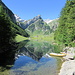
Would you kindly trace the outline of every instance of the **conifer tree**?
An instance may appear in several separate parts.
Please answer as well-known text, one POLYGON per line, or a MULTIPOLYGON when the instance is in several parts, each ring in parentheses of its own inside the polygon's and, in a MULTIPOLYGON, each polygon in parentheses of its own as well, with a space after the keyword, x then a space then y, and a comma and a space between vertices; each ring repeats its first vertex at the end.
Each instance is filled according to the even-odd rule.
POLYGON ((67 45, 71 43, 75 40, 75 0, 67 0, 65 6, 62 10, 60 16, 58 29, 55 31, 55 40, 59 41, 60 43, 64 43, 66 45, 67 43, 67 45))

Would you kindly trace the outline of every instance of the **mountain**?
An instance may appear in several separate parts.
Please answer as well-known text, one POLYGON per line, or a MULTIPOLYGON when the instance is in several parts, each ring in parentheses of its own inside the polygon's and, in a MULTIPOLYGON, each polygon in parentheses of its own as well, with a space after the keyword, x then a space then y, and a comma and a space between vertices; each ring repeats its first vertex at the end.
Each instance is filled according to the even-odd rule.
POLYGON ((3 0, 0 0, 0 6, 2 6, 4 10, 8 17, 10 17, 10 18, 14 24, 15 22, 16 24, 16 19, 13 12, 1 1, 3 0))
POLYGON ((45 22, 44 21, 41 17, 40 15, 37 16, 27 22, 27 26, 28 25, 26 29, 26 31, 30 33, 30 34, 34 34, 37 35, 38 34, 49 35, 51 32, 50 26, 45 22), (29 25, 28 23, 29 21, 29 25))
MULTIPOLYGON (((43 20, 40 15, 40 19, 39 19, 33 23, 29 25, 26 29, 26 31, 30 33, 31 35, 31 33, 35 34, 39 34, 48 35, 55 31, 57 29, 59 22, 58 24, 59 18, 52 20, 46 19, 48 20, 43 20)), ((36 17, 37 19, 37 16, 36 17)))
POLYGON ((29 25, 33 23, 39 19, 41 19, 41 16, 39 15, 35 17, 32 19, 25 21, 27 20, 23 20, 19 17, 15 15, 15 16, 17 23, 21 28, 26 29, 29 25))
POLYGON ((50 27, 53 33, 55 30, 56 30, 59 24, 59 22, 58 24, 59 18, 53 20, 49 23, 48 24, 50 27))
POLYGON ((47 19, 43 20, 48 24, 49 23, 54 20, 47 19))
POLYGON ((45 22, 44 21, 39 14, 38 16, 37 16, 32 19, 25 21, 27 20, 23 20, 19 17, 15 15, 17 22, 20 27, 24 29, 30 34, 33 34, 31 33, 38 35, 36 34, 40 34, 47 35, 51 33, 50 26, 45 22))
MULTIPOLYGON (((23 36, 27 36, 25 37, 29 36, 28 33, 19 26, 17 24, 16 19, 13 12, 0 0, 0 13, 4 14, 3 13, 7 16, 6 17, 10 19, 9 21, 11 22, 11 28, 15 30, 13 31, 17 33, 15 34, 19 34, 23 36)), ((5 30, 6 30, 6 29, 5 28, 5 30)))
POLYGON ((58 19, 54 19, 54 20, 47 19, 43 20, 41 16, 39 15, 33 18, 34 19, 26 20, 22 20, 19 16, 15 15, 17 23, 20 27, 26 30, 30 35, 33 34, 37 35, 38 34, 48 35, 53 32, 55 31, 58 26, 58 19))
POLYGON ((9 51, 13 52, 11 51, 15 49, 13 48, 17 48, 15 38, 17 33, 18 34, 19 34, 23 36, 28 37, 29 36, 28 33, 19 26, 17 24, 16 19, 13 12, 0 0, 0 54, 4 55, 6 54, 6 56, 9 52, 9 51), (4 53, 5 54, 3 54, 3 53, 4 53))
POLYGON ((16 14, 14 14, 15 18, 16 18, 16 22, 24 22, 27 21, 22 19, 16 14))

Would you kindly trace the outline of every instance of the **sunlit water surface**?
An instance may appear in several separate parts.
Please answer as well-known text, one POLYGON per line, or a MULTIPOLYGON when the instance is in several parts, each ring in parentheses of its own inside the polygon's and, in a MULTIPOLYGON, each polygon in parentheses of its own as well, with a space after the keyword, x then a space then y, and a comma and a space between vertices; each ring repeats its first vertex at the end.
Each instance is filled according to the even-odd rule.
POLYGON ((33 41, 34 42, 30 41, 30 42, 25 41, 17 44, 17 49, 19 50, 15 51, 17 50, 11 51, 10 50, 6 53, 1 55, 0 58, 1 62, 0 63, 1 67, 0 65, 0 75, 58 75, 58 73, 60 69, 62 63, 61 59, 63 58, 58 58, 49 56, 48 53, 52 52, 54 48, 53 47, 49 42, 39 42, 35 41, 37 42, 33 41))
POLYGON ((60 65, 58 64, 62 62, 60 60, 58 57, 57 59, 52 57, 44 57, 44 56, 38 61, 36 61, 29 57, 25 56, 19 56, 21 57, 17 60, 16 60, 14 65, 11 69, 10 74, 13 75, 57 75, 59 71, 60 65))

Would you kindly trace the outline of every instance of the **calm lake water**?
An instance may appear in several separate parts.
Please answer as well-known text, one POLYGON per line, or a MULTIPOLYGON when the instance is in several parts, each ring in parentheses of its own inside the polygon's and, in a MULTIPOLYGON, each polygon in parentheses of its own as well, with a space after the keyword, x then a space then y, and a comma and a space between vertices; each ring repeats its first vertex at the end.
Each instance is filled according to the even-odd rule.
POLYGON ((57 58, 49 56, 48 53, 52 52, 54 51, 54 47, 48 42, 44 42, 32 41, 25 41, 21 42, 17 44, 17 48, 15 50, 10 52, 9 50, 8 54, 3 54, 1 55, 2 57, 0 64, 0 75, 57 75, 61 66, 62 62, 61 59, 63 58, 57 58))

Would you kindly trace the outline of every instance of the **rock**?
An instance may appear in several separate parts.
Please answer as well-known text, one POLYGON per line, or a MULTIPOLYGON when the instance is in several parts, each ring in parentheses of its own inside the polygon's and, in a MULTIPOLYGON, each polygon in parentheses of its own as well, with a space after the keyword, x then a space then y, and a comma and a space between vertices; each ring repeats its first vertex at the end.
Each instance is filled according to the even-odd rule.
POLYGON ((73 60, 75 59, 72 57, 68 59, 73 60))
POLYGON ((68 52, 66 51, 70 48, 68 47, 67 47, 62 50, 66 53, 68 52))
POLYGON ((73 72, 73 75, 75 75, 75 72, 73 72))
POLYGON ((18 15, 14 14, 15 17, 17 22, 23 22, 23 23, 27 20, 22 20, 18 15))

